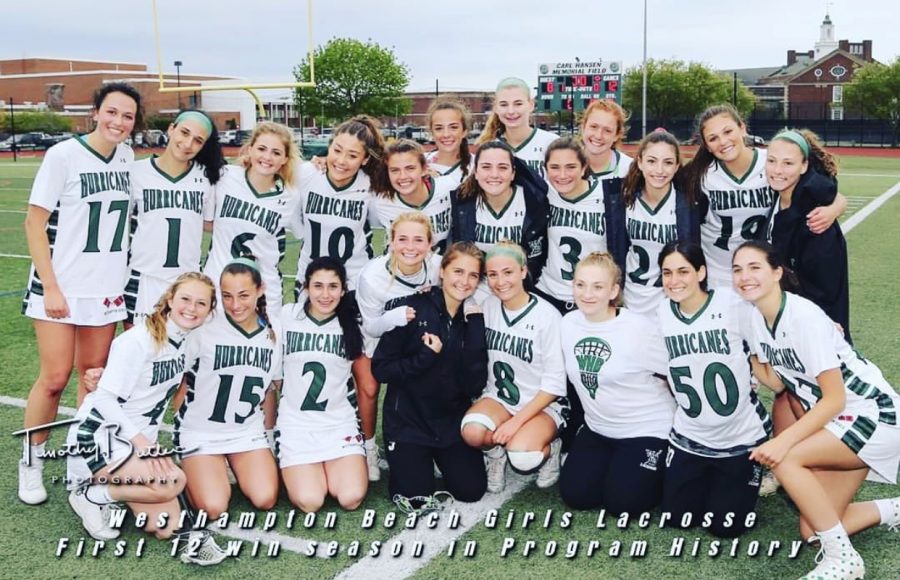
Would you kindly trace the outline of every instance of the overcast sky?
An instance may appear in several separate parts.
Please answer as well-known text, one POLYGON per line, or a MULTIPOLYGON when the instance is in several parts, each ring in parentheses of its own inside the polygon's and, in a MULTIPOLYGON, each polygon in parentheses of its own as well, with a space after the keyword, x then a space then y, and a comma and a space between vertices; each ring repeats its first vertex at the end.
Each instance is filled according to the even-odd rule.
MULTIPOLYGON (((642 1, 636 0, 454 0, 314 0, 314 44, 319 45, 334 37, 351 37, 393 47, 398 58, 409 66, 412 74, 410 90, 433 90, 438 78, 441 90, 493 89, 498 79, 516 75, 536 84, 538 64, 545 62, 588 60, 622 61, 626 68, 639 63, 642 57, 642 1)), ((303 58, 308 40, 305 0, 157 0, 164 70, 174 71, 173 60, 183 60, 182 73, 233 75, 256 81, 290 80, 292 67, 303 58)), ((701 61, 720 69, 783 65, 786 49, 809 50, 817 41, 827 2, 815 0, 759 0, 741 3, 719 0, 648 0, 648 57, 701 61)), ((153 36, 151 0, 44 0, 36 2, 4 2, 0 58, 51 57, 147 63, 152 71, 157 70, 153 36)), ((887 63, 900 53, 900 36, 897 32, 896 3, 885 0, 838 0, 828 3, 836 39, 873 40, 875 58, 887 63)))

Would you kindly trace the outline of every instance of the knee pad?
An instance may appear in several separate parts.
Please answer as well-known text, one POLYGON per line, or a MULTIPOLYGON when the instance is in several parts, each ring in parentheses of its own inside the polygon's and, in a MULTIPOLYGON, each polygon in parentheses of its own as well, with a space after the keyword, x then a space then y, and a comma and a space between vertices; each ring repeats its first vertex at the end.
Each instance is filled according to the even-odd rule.
POLYGON ((512 451, 508 450, 507 453, 509 461, 513 468, 520 472, 527 473, 534 471, 543 464, 545 457, 542 451, 512 451))
POLYGON ((481 413, 469 413, 463 417, 460 428, 461 430, 468 424, 474 423, 482 426, 491 431, 496 430, 496 425, 490 417, 481 413))

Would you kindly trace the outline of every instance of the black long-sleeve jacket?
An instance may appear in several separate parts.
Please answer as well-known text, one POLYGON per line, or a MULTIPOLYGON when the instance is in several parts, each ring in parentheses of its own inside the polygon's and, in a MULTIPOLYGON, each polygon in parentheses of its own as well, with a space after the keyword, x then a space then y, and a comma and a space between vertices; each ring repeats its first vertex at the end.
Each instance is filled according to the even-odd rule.
POLYGON ((482 314, 463 315, 462 306, 453 318, 448 315, 441 288, 434 287, 428 292, 409 296, 406 304, 416 310, 415 318, 405 326, 396 328, 382 336, 372 360, 373 374, 378 381, 387 384, 382 416, 385 440, 439 447, 447 447, 460 441, 460 421, 472 402, 483 391, 487 378, 487 356, 484 321, 482 314), (423 343, 422 336, 426 332, 440 337, 443 347, 437 354, 423 343))
MULTIPOLYGON (((848 252, 845 238, 838 222, 833 223, 825 232, 815 235, 806 224, 806 215, 817 207, 830 205, 837 195, 837 183, 835 179, 819 173, 811 165, 806 173, 802 175, 792 194, 790 207, 774 213, 780 200, 777 195, 767 217, 767 223, 771 224, 770 241, 782 255, 788 265, 796 274, 800 283, 799 294, 815 303, 833 320, 843 327, 845 338, 850 342, 848 252)), ((761 234, 767 234, 769 228, 761 228, 761 234)))

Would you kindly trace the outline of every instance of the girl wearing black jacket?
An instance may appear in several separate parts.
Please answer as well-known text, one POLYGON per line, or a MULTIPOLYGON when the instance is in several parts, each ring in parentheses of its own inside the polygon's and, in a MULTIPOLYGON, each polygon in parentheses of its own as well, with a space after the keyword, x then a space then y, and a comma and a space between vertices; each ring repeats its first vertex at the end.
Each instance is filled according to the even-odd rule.
POLYGON ((841 325, 845 339, 850 343, 848 260, 846 241, 839 224, 835 221, 823 233, 815 234, 806 227, 806 215, 818 207, 827 206, 833 203, 837 194, 836 163, 833 157, 822 148, 814 133, 807 130, 788 130, 777 134, 769 144, 766 162, 766 173, 769 186, 778 193, 767 216, 765 239, 774 245, 790 268, 796 273, 800 283, 799 294, 815 303, 835 322, 841 325))
POLYGON ((487 380, 487 361, 484 320, 481 312, 465 314, 463 302, 474 294, 483 269, 483 254, 473 242, 459 242, 449 248, 441 263, 441 286, 407 297, 407 304, 415 310, 415 318, 406 325, 398 327, 383 335, 372 360, 374 377, 388 386, 383 405, 383 432, 390 469, 389 492, 397 505, 414 509, 427 509, 433 504, 436 485, 432 465, 436 464, 441 471, 446 489, 457 501, 472 502, 479 500, 486 491, 486 477, 482 452, 465 444, 461 437, 459 425, 472 400, 480 394, 487 380))
MULTIPOLYGON (((549 217, 548 187, 546 182, 528 167, 525 162, 515 157, 512 149, 502 141, 495 140, 484 143, 475 155, 474 170, 451 195, 453 217, 449 241, 472 241, 484 252, 506 238, 522 246, 527 257, 527 266, 532 284, 537 282, 547 258, 547 228, 549 217)), ((478 288, 475 299, 479 304, 491 294, 485 283, 478 288)))

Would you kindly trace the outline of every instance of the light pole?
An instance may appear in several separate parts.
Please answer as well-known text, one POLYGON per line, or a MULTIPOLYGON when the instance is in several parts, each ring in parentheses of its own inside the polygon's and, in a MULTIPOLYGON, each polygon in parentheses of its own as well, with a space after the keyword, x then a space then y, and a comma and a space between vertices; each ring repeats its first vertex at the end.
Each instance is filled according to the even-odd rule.
POLYGON ((642 88, 642 139, 647 133, 647 47, 647 0, 644 0, 643 7, 643 60, 642 71, 643 75, 642 88))
MULTIPOLYGON (((181 85, 180 80, 180 68, 183 64, 183 62, 179 60, 175 60, 173 64, 176 68, 177 85, 180 90, 181 85)), ((179 111, 182 107, 182 102, 181 93, 179 90, 178 95, 178 105, 179 111)))

